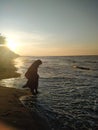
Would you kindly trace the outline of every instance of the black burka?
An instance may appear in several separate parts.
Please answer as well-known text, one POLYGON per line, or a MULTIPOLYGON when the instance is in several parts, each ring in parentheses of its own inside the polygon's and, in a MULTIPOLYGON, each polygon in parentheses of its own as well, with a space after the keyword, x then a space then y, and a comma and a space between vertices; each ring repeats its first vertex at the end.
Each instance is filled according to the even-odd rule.
POLYGON ((25 76, 28 80, 25 86, 24 84, 24 87, 29 87, 32 93, 33 94, 37 94, 38 93, 37 88, 38 90, 38 79, 39 81, 38 68, 40 64, 41 66, 42 62, 41 60, 36 60, 29 68, 25 74, 25 76))
POLYGON ((37 76, 33 78, 29 78, 26 85, 27 86, 29 87, 32 93, 33 94, 37 94, 38 93, 37 88, 38 90, 38 85, 39 75, 35 75, 37 76))

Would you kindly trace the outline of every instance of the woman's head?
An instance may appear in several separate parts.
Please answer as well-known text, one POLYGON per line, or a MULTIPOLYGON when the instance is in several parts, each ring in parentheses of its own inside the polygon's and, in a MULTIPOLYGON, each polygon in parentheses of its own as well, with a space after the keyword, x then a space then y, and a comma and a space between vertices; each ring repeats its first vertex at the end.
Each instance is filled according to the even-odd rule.
POLYGON ((34 61, 37 63, 35 64, 41 65, 43 63, 41 62, 43 61, 39 60, 34 61))
POLYGON ((35 65, 36 67, 40 67, 38 66, 42 64, 42 61, 41 60, 37 60, 32 64, 35 65))

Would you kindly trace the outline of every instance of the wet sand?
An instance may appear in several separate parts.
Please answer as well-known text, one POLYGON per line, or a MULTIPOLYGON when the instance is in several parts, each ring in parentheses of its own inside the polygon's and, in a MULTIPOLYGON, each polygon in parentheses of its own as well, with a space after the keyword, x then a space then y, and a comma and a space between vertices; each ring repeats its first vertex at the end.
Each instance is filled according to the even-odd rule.
MULTIPOLYGON (((44 129, 43 126, 42 126, 37 122, 33 119, 33 115, 32 117, 29 112, 24 108, 19 100, 19 97, 25 95, 30 95, 30 94, 29 90, 20 90, 12 88, 0 87, 0 125, 1 128, 2 126, 6 127, 6 129, 3 130, 6 130, 10 125, 10 129, 8 129, 9 130, 40 130, 44 129)), ((2 130, 4 129, 2 129, 0 128, 0 129, 1 130, 2 130)))

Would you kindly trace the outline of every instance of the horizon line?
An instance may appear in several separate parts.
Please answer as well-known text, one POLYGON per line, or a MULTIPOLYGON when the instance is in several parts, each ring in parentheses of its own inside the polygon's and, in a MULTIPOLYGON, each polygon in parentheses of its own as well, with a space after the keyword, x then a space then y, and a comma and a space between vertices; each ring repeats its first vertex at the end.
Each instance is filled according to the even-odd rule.
POLYGON ((39 55, 41 56, 37 55, 39 56, 31 55, 20 55, 18 56, 25 57, 64 57, 77 56, 98 56, 98 53, 97 55, 93 54, 89 54, 87 55, 39 55))

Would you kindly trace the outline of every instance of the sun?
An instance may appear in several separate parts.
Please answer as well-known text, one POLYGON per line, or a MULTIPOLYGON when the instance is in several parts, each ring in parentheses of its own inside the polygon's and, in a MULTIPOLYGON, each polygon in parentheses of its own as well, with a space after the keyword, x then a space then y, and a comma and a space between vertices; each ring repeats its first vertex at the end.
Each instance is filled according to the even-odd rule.
POLYGON ((7 47, 13 51, 15 52, 17 49, 17 44, 13 41, 8 39, 7 42, 7 47))

